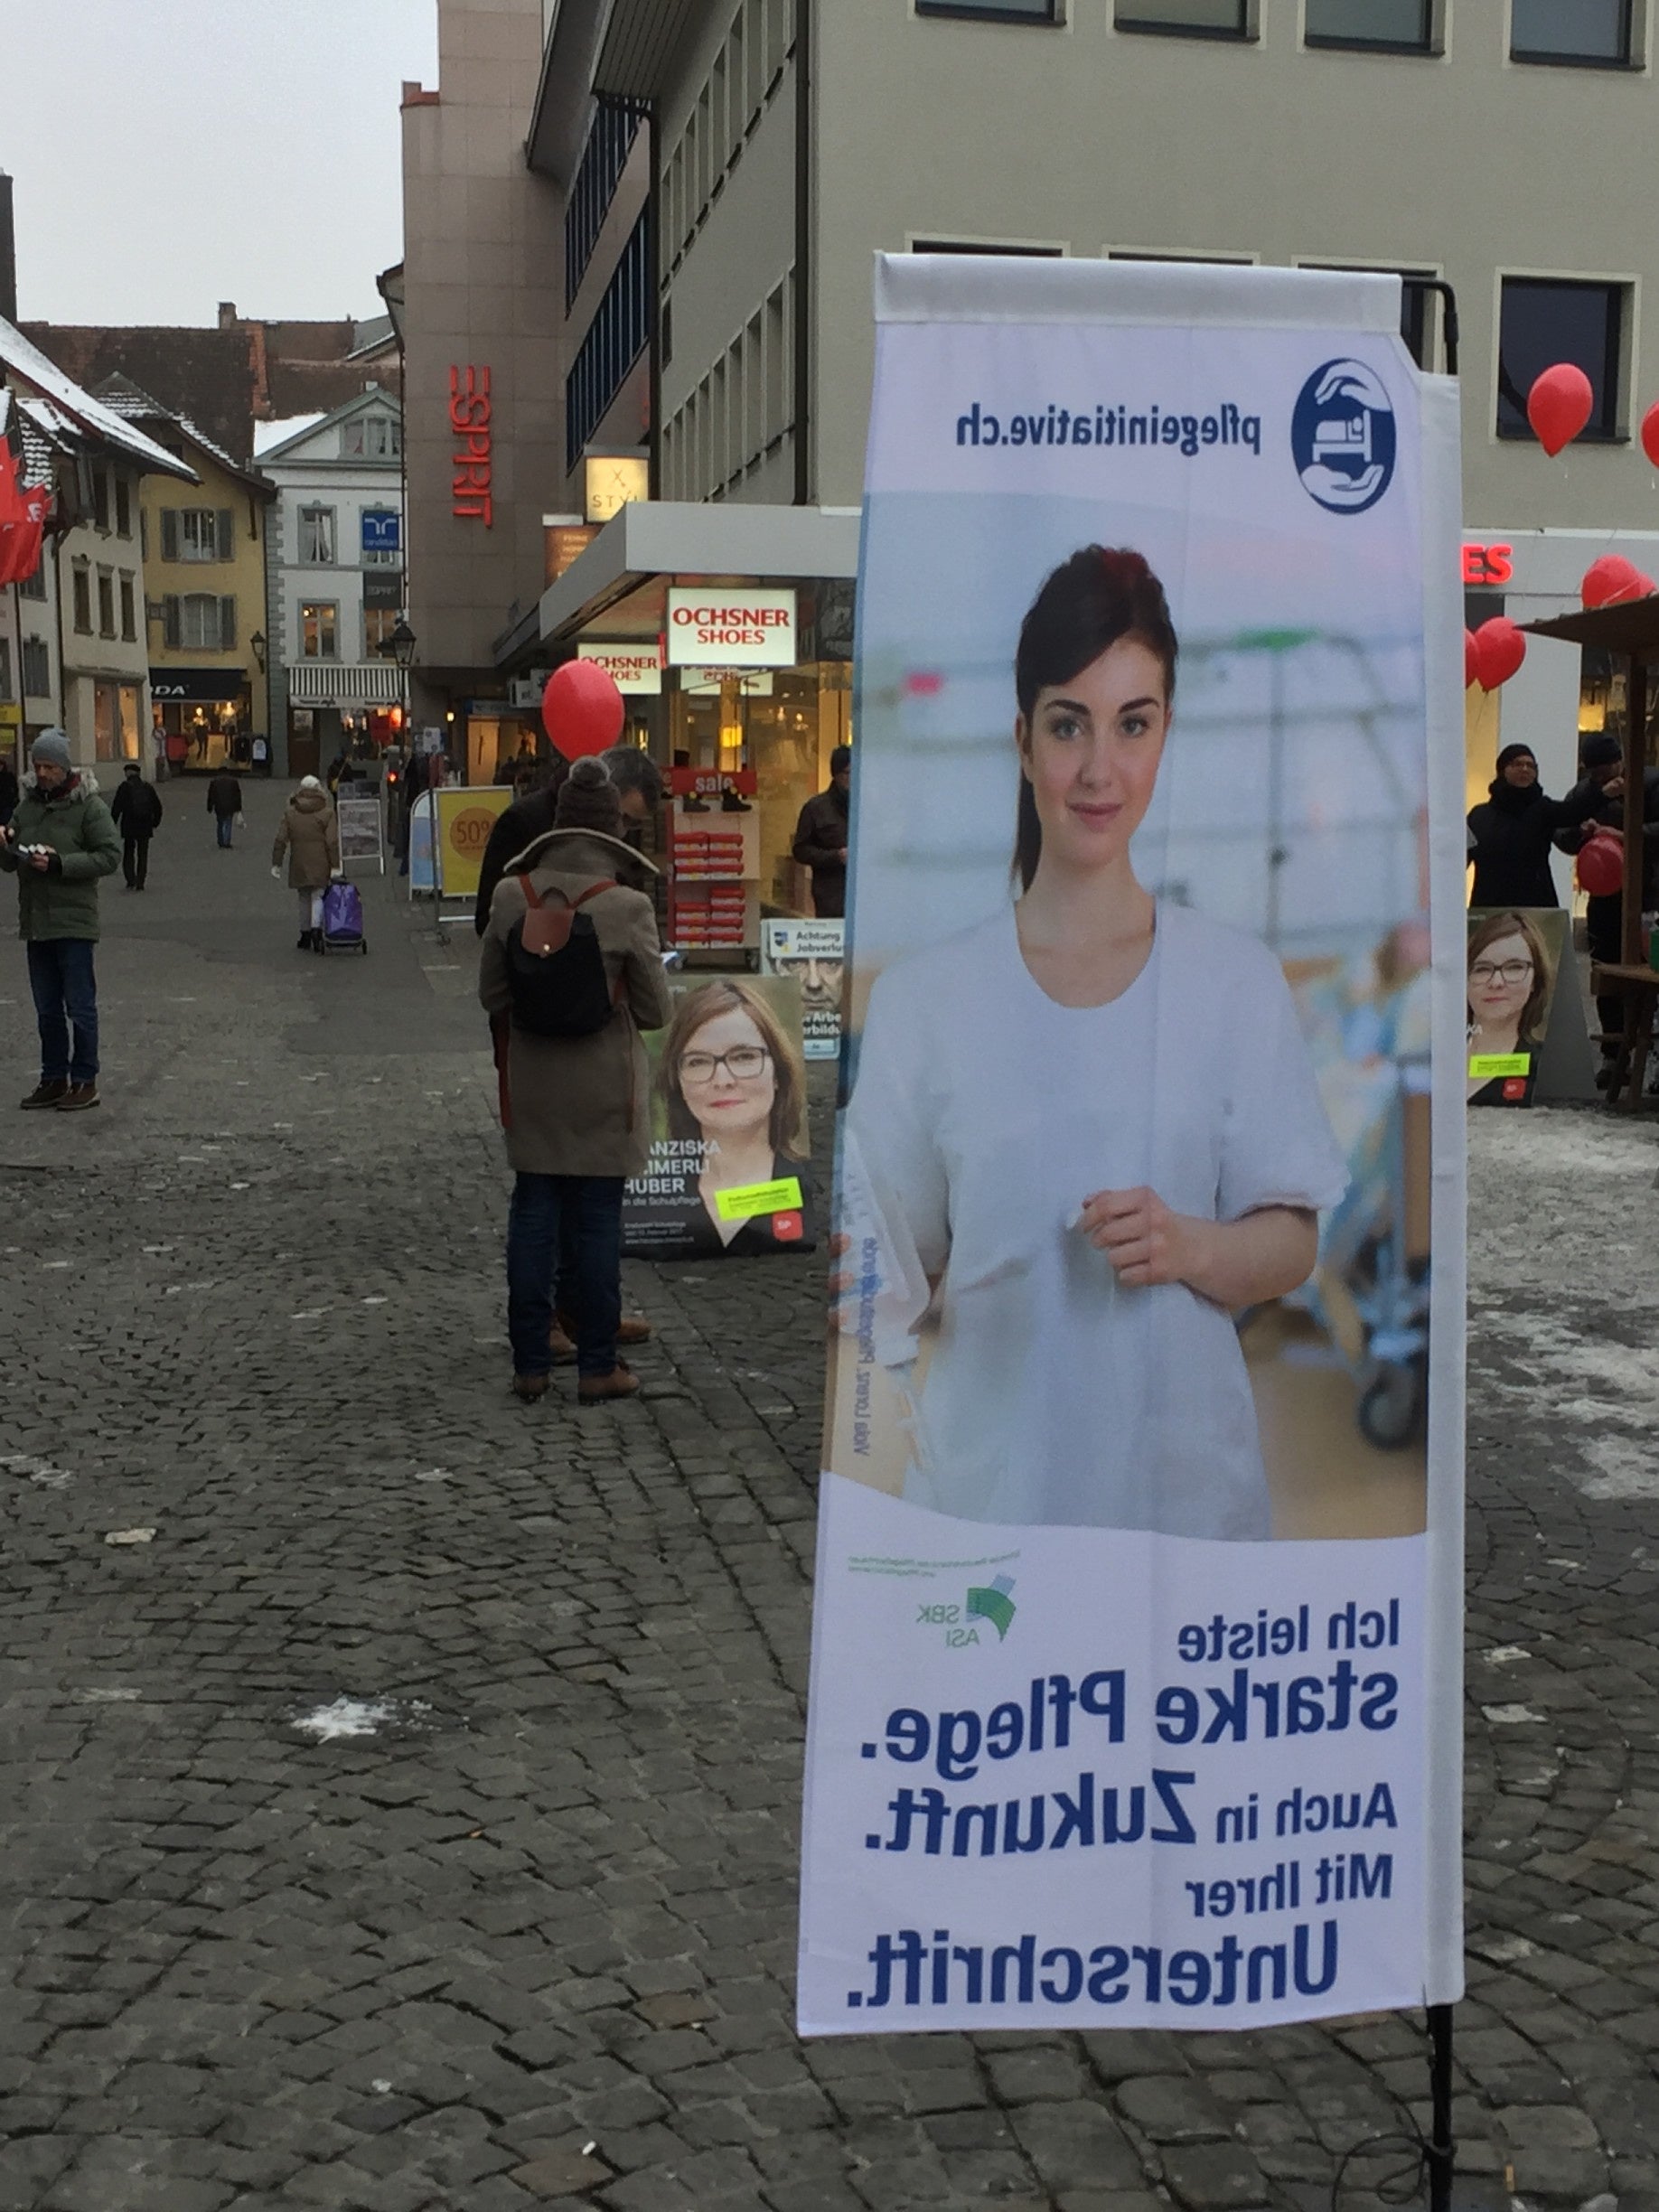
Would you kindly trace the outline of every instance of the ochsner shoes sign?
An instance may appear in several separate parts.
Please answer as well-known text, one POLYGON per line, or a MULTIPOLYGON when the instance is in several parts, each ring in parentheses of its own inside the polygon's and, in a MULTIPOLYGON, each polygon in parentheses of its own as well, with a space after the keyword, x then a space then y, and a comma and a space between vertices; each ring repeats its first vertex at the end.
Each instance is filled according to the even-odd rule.
POLYGON ((670 666, 710 665, 724 668, 793 666, 797 659, 796 595, 793 589, 765 589, 743 586, 708 586, 694 587, 670 586, 668 595, 667 626, 668 661, 670 666))
POLYGON ((1449 2001, 1459 1992, 1464 867, 1456 388, 1418 371, 1400 341, 1397 281, 1325 273, 900 257, 883 260, 859 596, 858 717, 830 1372, 814 1621, 799 1998, 804 2032, 1081 2026, 1236 2028, 1449 2001))

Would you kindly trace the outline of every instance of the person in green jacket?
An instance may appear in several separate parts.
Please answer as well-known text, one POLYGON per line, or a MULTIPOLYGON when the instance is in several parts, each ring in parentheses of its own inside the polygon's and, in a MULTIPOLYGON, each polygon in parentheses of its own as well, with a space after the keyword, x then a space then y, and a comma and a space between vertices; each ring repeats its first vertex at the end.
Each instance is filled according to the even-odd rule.
POLYGON ((21 1102, 22 1108, 79 1111, 98 1105, 98 1020, 93 946, 99 935, 98 883, 121 862, 121 839, 92 779, 73 770, 65 733, 51 727, 37 736, 30 751, 33 772, 11 821, 0 833, 0 867, 19 876, 20 931, 25 948, 42 1047, 41 1081, 21 1102))

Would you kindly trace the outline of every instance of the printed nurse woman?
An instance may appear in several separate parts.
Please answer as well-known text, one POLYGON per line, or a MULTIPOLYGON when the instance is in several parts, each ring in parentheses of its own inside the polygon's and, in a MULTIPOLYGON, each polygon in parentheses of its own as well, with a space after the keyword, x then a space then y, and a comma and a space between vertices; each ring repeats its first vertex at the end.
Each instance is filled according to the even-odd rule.
POLYGON ((1148 816, 1173 733, 1178 645, 1162 586, 1139 552, 1088 545, 1049 574, 1026 614, 1015 654, 1013 739, 1018 773, 1012 901, 972 928, 894 961, 873 984, 847 1120, 845 1233, 858 1253, 860 1297, 843 1300, 839 1323, 872 1405, 863 1463, 838 1469, 937 1511, 975 1521, 1111 1527, 1237 1541, 1272 1532, 1256 1413, 1233 1317, 1295 1291, 1315 1268, 1317 1213, 1340 1200, 1346 1182, 1282 968, 1260 942, 1142 887, 1131 847, 1148 816))

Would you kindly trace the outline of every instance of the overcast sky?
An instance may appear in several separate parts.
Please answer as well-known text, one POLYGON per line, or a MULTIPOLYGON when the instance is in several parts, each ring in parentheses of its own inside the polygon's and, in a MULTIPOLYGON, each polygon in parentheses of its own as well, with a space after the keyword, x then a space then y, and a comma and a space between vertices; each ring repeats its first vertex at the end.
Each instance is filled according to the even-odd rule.
POLYGON ((0 0, 0 166, 14 178, 20 317, 64 323, 211 324, 221 299, 258 318, 369 318, 383 312, 373 278, 401 257, 399 88, 406 78, 436 84, 436 0, 0 0))

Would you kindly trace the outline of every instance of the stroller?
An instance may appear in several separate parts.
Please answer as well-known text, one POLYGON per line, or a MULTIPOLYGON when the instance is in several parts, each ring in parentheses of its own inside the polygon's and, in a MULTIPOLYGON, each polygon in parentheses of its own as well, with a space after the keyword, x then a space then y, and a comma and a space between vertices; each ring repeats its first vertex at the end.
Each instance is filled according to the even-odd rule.
POLYGON ((355 951, 365 956, 368 952, 361 896, 356 886, 342 878, 330 883, 323 896, 321 925, 314 941, 314 948, 319 953, 355 951))

